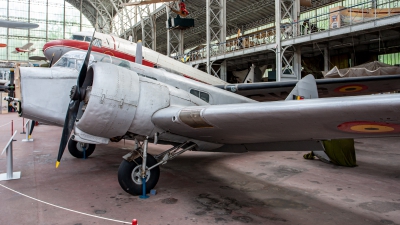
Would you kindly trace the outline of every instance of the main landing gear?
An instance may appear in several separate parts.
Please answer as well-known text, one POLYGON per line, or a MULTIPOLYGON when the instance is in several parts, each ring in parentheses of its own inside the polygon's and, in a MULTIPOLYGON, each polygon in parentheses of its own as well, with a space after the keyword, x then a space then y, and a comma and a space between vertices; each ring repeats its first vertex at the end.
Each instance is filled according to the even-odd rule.
POLYGON ((197 145, 190 142, 186 142, 182 144, 175 146, 168 150, 156 156, 153 156, 147 153, 147 149, 148 141, 146 137, 141 141, 135 138, 136 145, 133 151, 124 156, 118 170, 118 180, 121 188, 129 194, 136 195, 144 194, 143 196, 156 186, 160 175, 160 170, 159 166, 167 163, 167 161, 174 158, 188 150, 191 150, 197 145), (145 193, 143 193, 143 180, 145 180, 145 193))

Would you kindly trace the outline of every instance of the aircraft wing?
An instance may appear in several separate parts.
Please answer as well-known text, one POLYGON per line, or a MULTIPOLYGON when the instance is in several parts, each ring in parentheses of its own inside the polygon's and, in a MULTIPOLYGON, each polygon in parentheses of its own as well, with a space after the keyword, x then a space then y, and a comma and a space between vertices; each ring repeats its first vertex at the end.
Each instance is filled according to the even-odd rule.
POLYGON ((33 47, 33 43, 28 43, 26 44, 19 49, 21 49, 28 50, 32 45, 33 47))
MULTIPOLYGON (((400 75, 388 75, 384 76, 359 77, 347 78, 320 79, 316 80, 319 96, 321 98, 331 97, 350 96, 363 95, 395 91, 400 90, 400 75)), ((234 84, 222 85, 217 85, 215 86, 258 101, 269 101, 284 100, 297 83, 297 81, 290 81, 286 82, 275 82, 253 83, 234 84)))
POLYGON ((334 98, 314 99, 235 104, 202 106, 178 108, 178 107, 162 109, 153 115, 152 120, 155 125, 171 133, 180 135, 203 141, 224 144, 256 144, 272 142, 303 141, 352 138, 378 137, 389 136, 398 136, 400 131, 400 94, 383 94, 381 95, 357 96, 334 98))

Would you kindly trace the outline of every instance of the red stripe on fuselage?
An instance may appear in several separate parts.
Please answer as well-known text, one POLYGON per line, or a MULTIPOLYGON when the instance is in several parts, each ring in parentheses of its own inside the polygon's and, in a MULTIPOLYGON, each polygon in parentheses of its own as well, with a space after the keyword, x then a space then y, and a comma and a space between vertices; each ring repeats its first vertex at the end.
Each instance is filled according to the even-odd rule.
MULTIPOLYGON (((49 48, 56 46, 59 46, 70 47, 74 49, 86 50, 87 52, 89 45, 89 43, 87 42, 75 40, 55 40, 49 42, 44 45, 43 50, 44 51, 49 48)), ((92 51, 100 53, 105 54, 122 59, 133 62, 135 62, 135 56, 112 49, 111 48, 103 47, 92 46, 92 51)), ((154 66, 155 63, 145 60, 142 61, 143 65, 151 67, 155 67, 154 66)), ((115 47, 115 41, 114 43, 114 49, 115 47)))

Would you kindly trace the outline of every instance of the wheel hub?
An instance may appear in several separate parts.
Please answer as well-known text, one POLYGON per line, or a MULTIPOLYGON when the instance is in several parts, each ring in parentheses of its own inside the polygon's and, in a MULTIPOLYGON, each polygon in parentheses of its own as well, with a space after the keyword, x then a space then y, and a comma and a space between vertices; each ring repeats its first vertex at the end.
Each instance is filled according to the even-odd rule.
MULTIPOLYGON (((142 165, 137 165, 133 170, 131 174, 131 177, 134 183, 140 185, 142 184, 142 165)), ((149 170, 147 170, 146 175, 146 183, 149 179, 150 177, 150 173, 151 174, 149 170)), ((148 167, 145 168, 148 169, 148 167)))
POLYGON ((87 149, 88 151, 89 145, 90 144, 85 143, 77 142, 77 149, 82 152, 83 152, 84 147, 86 151, 87 149))

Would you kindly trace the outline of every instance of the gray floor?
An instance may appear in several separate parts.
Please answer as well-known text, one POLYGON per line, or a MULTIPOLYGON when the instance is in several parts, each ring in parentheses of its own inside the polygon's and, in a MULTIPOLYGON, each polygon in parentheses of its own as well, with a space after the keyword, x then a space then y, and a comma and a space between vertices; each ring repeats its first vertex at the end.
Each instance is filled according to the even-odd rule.
MULTIPOLYGON (((356 139, 357 167, 353 168, 340 167, 323 163, 318 160, 304 160, 301 156, 307 152, 262 152, 239 154, 188 152, 161 167, 161 177, 156 188, 158 194, 146 200, 126 194, 119 186, 117 179, 117 171, 122 156, 128 152, 132 142, 122 142, 98 147, 92 157, 86 160, 72 158, 67 149, 59 168, 55 170, 55 165, 61 128, 42 125, 35 128, 32 143, 20 142, 25 137, 18 132, 14 146, 14 171, 22 171, 22 179, 12 181, 1 181, 0 192, 0 224, 69 224, 73 225, 98 224, 117 224, 119 223, 80 214, 39 202, 8 190, 4 186, 46 202, 92 215, 129 222, 134 218, 138 219, 140 225, 175 224, 324 224, 400 224, 400 163, 399 138, 371 139, 356 139)), ((14 120, 14 127, 20 131, 22 127, 22 121, 14 114, 0 115, 0 126, 14 120)), ((0 127, 0 146, 4 146, 11 133, 9 125, 0 127)), ((169 146, 151 145, 149 151, 154 154, 160 153, 169 146)), ((6 154, 0 156, 0 174, 6 171, 6 154)))

